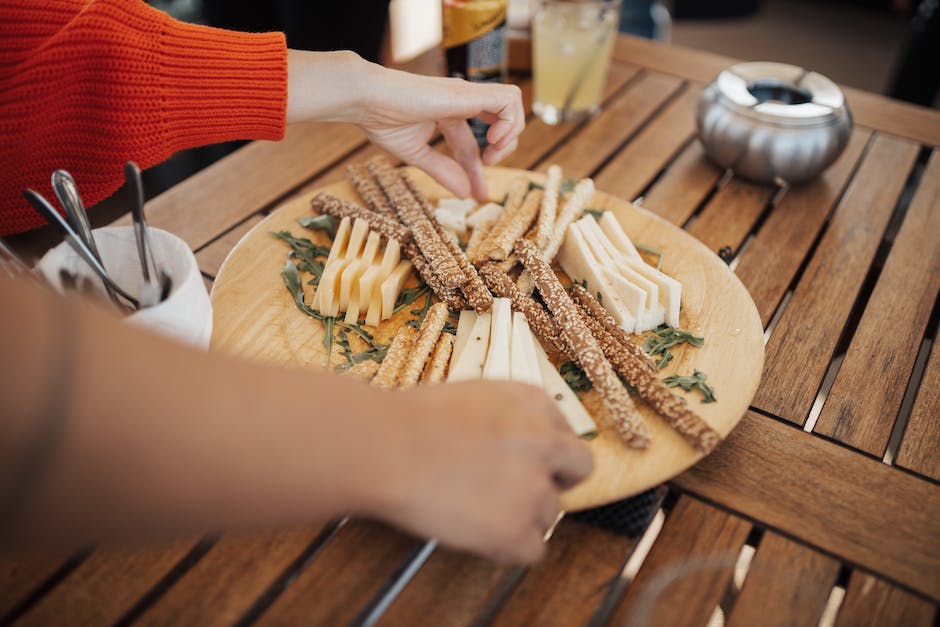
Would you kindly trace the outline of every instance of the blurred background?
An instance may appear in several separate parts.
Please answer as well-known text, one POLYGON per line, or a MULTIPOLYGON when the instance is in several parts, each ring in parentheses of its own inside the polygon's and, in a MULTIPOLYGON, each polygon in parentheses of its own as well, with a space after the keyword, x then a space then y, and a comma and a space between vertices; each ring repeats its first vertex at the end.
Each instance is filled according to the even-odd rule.
MULTIPOLYGON (((622 31, 745 60, 766 60, 790 63, 816 70, 843 84, 935 107, 940 59, 937 0, 623 0, 620 27, 622 31)), ((354 49, 366 58, 391 66, 429 73, 440 70, 441 0, 347 0, 341 4, 291 0, 154 0, 151 4, 183 20, 248 31, 279 30, 286 32, 289 47, 305 49, 354 49)), ((153 197, 241 145, 233 143, 184 152, 145 173, 146 196, 153 197)), ((515 46, 524 46, 531 0, 510 0, 510 25, 515 46)), ((123 212, 123 206, 103 207, 91 214, 103 225, 123 212)))

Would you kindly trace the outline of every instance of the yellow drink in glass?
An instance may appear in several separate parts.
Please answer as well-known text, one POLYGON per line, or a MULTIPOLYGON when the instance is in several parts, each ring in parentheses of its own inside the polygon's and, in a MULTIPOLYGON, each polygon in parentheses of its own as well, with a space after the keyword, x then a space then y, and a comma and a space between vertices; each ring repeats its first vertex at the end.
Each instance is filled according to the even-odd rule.
POLYGON ((583 119, 597 112, 604 83, 607 77, 619 14, 620 0, 601 1, 541 0, 532 21, 534 98, 533 111, 547 124, 556 124, 563 121, 583 119))

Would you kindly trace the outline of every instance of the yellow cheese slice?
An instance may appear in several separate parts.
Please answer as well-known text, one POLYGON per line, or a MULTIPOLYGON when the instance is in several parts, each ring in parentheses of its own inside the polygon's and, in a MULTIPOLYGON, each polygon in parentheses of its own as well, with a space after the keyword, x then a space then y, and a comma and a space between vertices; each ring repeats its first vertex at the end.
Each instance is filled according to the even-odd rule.
POLYGON ((360 254, 369 232, 369 225, 367 221, 360 219, 355 219, 344 251, 339 252, 332 262, 326 264, 318 286, 317 294, 319 298, 317 305, 318 310, 321 314, 329 316, 336 316, 339 311, 338 295, 339 285, 339 280, 343 271, 360 254))
POLYGON ((388 278, 400 262, 400 246, 397 240, 391 239, 387 242, 381 262, 370 266, 360 279, 359 285, 361 308, 367 306, 366 317, 366 325, 377 326, 381 320, 382 306, 381 284, 388 278))
POLYGON ((456 362, 466 345, 476 321, 477 315, 474 310, 462 310, 459 315, 454 346, 452 352, 451 361, 456 362))
POLYGON ((382 301, 382 320, 386 320, 390 318, 394 312, 395 304, 398 297, 407 279, 412 266, 411 262, 406 260, 402 260, 388 277, 382 283, 380 289, 382 301))
POLYGON ((340 282, 340 292, 339 303, 340 311, 349 311, 351 301, 356 295, 356 315, 358 315, 358 290, 359 280, 368 267, 374 262, 382 237, 374 231, 369 233, 367 242, 361 254, 345 268, 341 275, 340 282))

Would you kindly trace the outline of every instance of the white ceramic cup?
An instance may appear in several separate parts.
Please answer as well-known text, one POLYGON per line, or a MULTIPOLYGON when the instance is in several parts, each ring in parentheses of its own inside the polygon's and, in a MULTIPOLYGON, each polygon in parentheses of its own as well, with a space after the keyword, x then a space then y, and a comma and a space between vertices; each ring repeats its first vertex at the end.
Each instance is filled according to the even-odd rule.
MULTIPOLYGON (((150 227, 155 259, 165 268, 172 280, 172 288, 167 299, 157 305, 140 310, 126 317, 127 322, 204 350, 208 349, 212 328, 212 305, 195 257, 187 244, 173 233, 150 227)), ((103 264, 114 281, 131 295, 138 298, 143 284, 142 272, 133 227, 129 226, 95 228, 93 233, 103 264)), ((63 292, 59 271, 63 269, 80 279, 89 277, 103 296, 104 288, 94 271, 64 242, 46 253, 36 266, 54 287, 63 292)))

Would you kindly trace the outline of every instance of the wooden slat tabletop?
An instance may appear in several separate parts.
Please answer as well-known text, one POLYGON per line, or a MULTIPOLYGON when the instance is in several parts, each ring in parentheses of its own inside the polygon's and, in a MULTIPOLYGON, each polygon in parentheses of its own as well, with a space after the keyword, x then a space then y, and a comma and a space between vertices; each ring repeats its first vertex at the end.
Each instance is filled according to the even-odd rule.
MULTIPOLYGON (((80 624, 217 625, 381 624, 386 625, 702 625, 709 624, 931 625, 936 624, 940 587, 940 352, 935 348, 940 312, 940 113, 851 89, 845 90, 857 124, 847 150, 825 174, 811 183, 790 188, 756 185, 724 173, 706 160, 694 134, 693 111, 700 88, 734 60, 621 35, 598 117, 578 125, 548 126, 532 117, 508 166, 542 170, 558 162, 569 176, 593 176, 600 190, 637 202, 694 235, 729 262, 753 298, 765 327, 766 355, 762 384, 742 422, 714 453, 664 487, 634 535, 594 519, 564 517, 549 540, 546 560, 528 569, 510 567, 430 544, 379 523, 357 520, 322 522, 308 528, 179 540, 175 544, 133 548, 97 548, 73 555, 17 555, 0 560, 0 625, 80 624)), ((254 142, 147 203, 151 223, 179 234, 193 247, 206 280, 211 283, 229 250, 274 207, 297 194, 343 178, 343 168, 378 153, 353 126, 314 124, 291 128, 281 143, 254 142)), ((527 107, 531 104, 530 82, 520 79, 527 107)))

